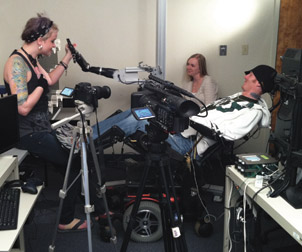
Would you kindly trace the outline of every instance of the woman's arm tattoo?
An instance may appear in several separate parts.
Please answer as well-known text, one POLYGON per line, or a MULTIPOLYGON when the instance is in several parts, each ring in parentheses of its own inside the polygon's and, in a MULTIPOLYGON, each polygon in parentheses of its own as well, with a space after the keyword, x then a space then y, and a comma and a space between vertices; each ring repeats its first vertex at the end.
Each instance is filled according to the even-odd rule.
POLYGON ((28 73, 29 69, 24 60, 19 57, 14 57, 13 61, 12 74, 12 81, 15 83, 16 87, 16 91, 18 99, 18 105, 22 105, 27 99, 28 95, 27 84, 27 71, 28 73))

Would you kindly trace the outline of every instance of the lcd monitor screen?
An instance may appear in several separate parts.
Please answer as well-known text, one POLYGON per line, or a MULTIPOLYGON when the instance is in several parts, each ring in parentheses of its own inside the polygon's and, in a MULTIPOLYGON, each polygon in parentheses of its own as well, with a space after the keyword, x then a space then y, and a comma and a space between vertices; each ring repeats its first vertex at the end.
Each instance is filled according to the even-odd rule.
POLYGON ((18 116, 17 99, 17 95, 9 95, 4 97, 0 98, 0 116, 1 120, 0 127, 0 153, 2 153, 8 150, 13 147, 18 143, 20 138, 19 131, 18 116))

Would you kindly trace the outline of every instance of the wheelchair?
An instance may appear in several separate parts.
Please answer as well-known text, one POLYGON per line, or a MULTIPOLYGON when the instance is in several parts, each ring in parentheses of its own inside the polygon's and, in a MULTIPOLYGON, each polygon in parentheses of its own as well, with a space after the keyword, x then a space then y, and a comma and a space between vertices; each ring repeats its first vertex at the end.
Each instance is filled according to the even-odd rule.
MULTIPOLYGON (((203 155, 201 159, 193 161, 189 168, 185 157, 174 151, 169 147, 167 151, 170 158, 170 162, 176 193, 176 199, 180 204, 181 213, 185 220, 195 220, 195 232, 200 236, 207 237, 212 234, 213 228, 205 210, 205 203, 196 192, 202 190, 207 181, 207 169, 212 169, 212 164, 214 159, 220 167, 222 172, 222 177, 224 177, 224 168, 227 162, 232 163, 232 154, 233 142, 220 138, 207 128, 201 129, 201 125, 190 125, 199 132, 213 138, 216 142, 203 155)), ((136 196, 137 191, 144 167, 145 157, 148 139, 146 133, 139 131, 129 137, 125 137, 123 131, 115 125, 100 137, 103 150, 113 146, 119 142, 128 146, 136 152, 131 154, 104 154, 105 166, 105 184, 107 188, 107 196, 110 210, 120 212, 122 217, 121 220, 125 231, 127 226, 136 196), (121 173, 120 177, 116 174, 121 173)), ((131 234, 131 240, 139 242, 154 242, 161 238, 163 233, 163 229, 161 219, 161 211, 159 205, 160 196, 154 186, 158 178, 156 174, 152 174, 148 178, 140 203, 136 218, 136 222, 131 234)), ((98 145, 101 143, 96 143, 96 148, 99 152, 98 145)))

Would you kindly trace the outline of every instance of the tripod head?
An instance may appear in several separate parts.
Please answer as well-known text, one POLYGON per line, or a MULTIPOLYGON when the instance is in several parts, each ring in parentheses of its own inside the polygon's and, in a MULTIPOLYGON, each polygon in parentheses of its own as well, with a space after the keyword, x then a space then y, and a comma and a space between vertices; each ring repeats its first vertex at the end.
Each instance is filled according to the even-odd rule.
POLYGON ((81 116, 82 115, 84 116, 84 120, 85 119, 90 116, 94 109, 92 106, 86 104, 82 101, 78 100, 75 100, 74 103, 76 107, 76 111, 78 111, 80 112, 76 114, 69 117, 67 117, 51 125, 52 129, 56 129, 76 118, 81 116))
POLYGON ((145 145, 150 153, 154 154, 158 154, 162 155, 163 153, 167 153, 170 146, 165 140, 168 138, 169 134, 168 132, 162 129, 162 128, 155 119, 150 119, 148 124, 145 127, 147 135, 146 138, 148 140, 143 139, 143 145, 145 145))
POLYGON ((77 110, 86 117, 89 117, 92 113, 94 110, 94 108, 90 105, 87 104, 80 100, 75 100, 74 102, 77 110))
POLYGON ((159 143, 165 141, 168 137, 168 132, 163 130, 160 125, 158 125, 157 121, 153 119, 150 119, 149 122, 149 126, 148 124, 145 126, 149 141, 153 143, 159 143))

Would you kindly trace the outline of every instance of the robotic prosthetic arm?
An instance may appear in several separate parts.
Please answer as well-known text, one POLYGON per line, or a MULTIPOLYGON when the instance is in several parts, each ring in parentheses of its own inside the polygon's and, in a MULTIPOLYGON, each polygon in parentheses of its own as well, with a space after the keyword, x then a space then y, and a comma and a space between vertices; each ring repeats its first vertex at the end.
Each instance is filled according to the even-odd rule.
POLYGON ((136 83, 136 85, 139 81, 138 72, 143 72, 141 71, 152 73, 156 75, 161 72, 159 68, 156 69, 149 66, 143 65, 142 66, 142 62, 140 62, 138 67, 127 67, 124 69, 120 69, 109 68, 90 66, 90 64, 86 62, 86 61, 82 55, 76 50, 69 39, 67 39, 68 46, 73 56, 73 59, 74 63, 78 63, 83 71, 85 72, 89 72, 104 76, 108 78, 111 78, 115 80, 124 84, 132 84, 136 83))
POLYGON ((83 71, 86 72, 91 72, 97 74, 102 75, 109 78, 113 78, 113 75, 117 70, 118 69, 108 68, 94 67, 87 63, 83 56, 76 50, 69 39, 67 39, 68 46, 72 54, 74 63, 78 63, 83 71))

